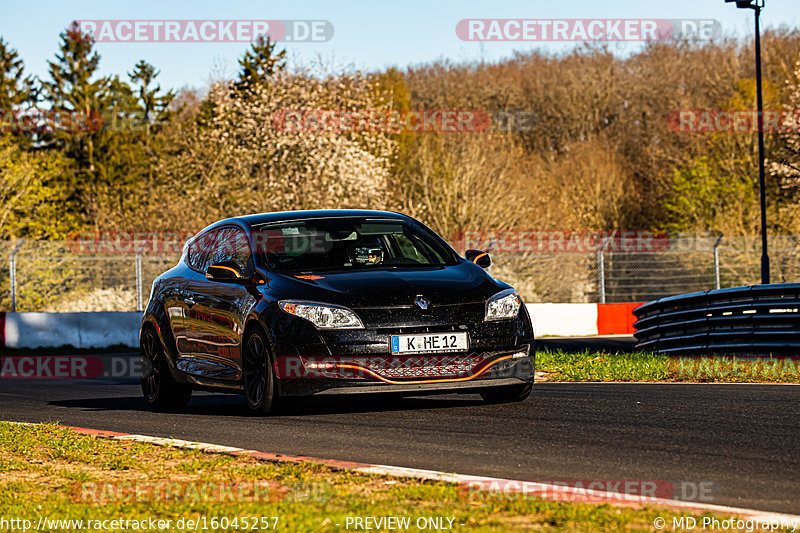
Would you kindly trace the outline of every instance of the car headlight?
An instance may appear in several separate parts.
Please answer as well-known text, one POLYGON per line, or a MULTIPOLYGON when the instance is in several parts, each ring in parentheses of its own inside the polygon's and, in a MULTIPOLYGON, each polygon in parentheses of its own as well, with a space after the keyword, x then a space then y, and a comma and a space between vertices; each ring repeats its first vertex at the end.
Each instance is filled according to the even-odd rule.
POLYGON ((310 302, 284 300, 278 302, 281 309, 287 313, 304 319, 309 321, 319 329, 359 329, 363 328, 363 324, 354 312, 344 307, 326 304, 310 302))
POLYGON ((498 320, 514 318, 518 315, 522 302, 521 298, 514 289, 508 289, 496 294, 490 298, 487 304, 485 316, 486 321, 498 320))

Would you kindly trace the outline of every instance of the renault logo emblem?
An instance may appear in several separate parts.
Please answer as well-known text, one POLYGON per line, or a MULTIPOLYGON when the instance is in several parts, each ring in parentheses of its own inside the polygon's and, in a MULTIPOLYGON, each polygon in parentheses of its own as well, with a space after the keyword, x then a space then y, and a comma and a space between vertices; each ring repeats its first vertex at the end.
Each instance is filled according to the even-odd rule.
POLYGON ((430 304, 429 300, 422 295, 417 295, 415 298, 414 302, 419 308, 423 310, 427 310, 430 304))

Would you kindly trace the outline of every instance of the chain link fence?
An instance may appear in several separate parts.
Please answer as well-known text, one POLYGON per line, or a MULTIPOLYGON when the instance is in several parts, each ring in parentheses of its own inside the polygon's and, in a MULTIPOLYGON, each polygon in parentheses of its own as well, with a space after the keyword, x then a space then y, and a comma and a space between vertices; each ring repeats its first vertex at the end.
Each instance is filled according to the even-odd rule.
POLYGON ((0 242, 0 310, 24 312, 36 311, 51 312, 112 311, 140 311, 147 302, 152 281, 159 275, 176 264, 180 257, 178 253, 163 254, 145 253, 88 253, 79 251, 73 242, 24 240, 13 242, 0 242))
MULTIPOLYGON (((509 253, 489 248, 493 260, 492 275, 515 286, 527 303, 546 302, 584 303, 607 302, 642 302, 682 293, 760 283, 760 241, 758 237, 734 237, 721 239, 711 236, 671 238, 666 246, 655 252, 627 252, 610 246, 595 252, 541 252, 509 253)), ((91 253, 79 250, 73 242, 25 241, 0 241, 0 310, 25 312, 132 311, 141 310, 147 301, 153 279, 177 263, 181 254, 146 251, 138 253, 91 253)), ((777 236, 770 238, 771 275, 774 282, 800 282, 800 236, 777 236)))
MULTIPOLYGON (((544 302, 591 303, 644 302, 677 294, 760 283, 760 266, 761 254, 760 237, 721 237, 715 236, 667 238, 658 251, 623 251, 610 246, 591 252, 545 252, 505 253, 496 250, 492 255, 494 276, 513 285, 528 303, 544 302)), ((800 282, 800 236, 774 236, 768 240, 771 265, 771 280, 776 283, 800 282)))

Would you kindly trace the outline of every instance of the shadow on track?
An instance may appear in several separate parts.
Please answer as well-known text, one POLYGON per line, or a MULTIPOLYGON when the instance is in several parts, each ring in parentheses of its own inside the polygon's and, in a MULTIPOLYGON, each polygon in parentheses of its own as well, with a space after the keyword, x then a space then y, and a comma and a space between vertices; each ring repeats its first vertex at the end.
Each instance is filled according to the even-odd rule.
MULTIPOLYGON (((282 405, 278 412, 269 417, 367 413, 378 413, 478 406, 484 404, 477 395, 461 396, 419 397, 362 397, 290 398, 288 404, 282 405)), ((208 394, 195 394, 184 410, 167 412, 173 414, 241 417, 259 417, 249 412, 242 396, 236 395, 208 394)), ((114 411, 150 411, 143 398, 130 396, 123 397, 87 398, 50 401, 48 405, 66 408, 97 412, 114 411)))

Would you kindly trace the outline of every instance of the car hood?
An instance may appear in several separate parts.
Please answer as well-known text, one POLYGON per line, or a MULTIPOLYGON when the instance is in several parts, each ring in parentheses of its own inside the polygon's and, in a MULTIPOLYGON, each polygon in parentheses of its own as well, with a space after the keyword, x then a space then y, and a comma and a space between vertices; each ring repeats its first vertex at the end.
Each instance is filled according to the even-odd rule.
POLYGON ((463 262, 457 265, 431 268, 399 268, 352 272, 321 272, 312 274, 276 275, 270 280, 269 288, 281 292, 281 298, 316 301, 341 305, 353 308, 411 305, 417 295, 424 295, 434 306, 469 302, 484 301, 497 292, 510 286, 491 277, 482 269, 471 263, 463 262))

